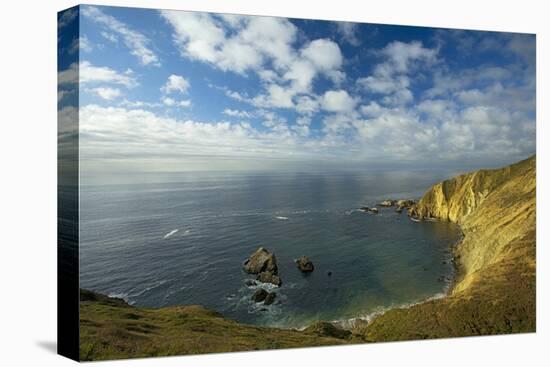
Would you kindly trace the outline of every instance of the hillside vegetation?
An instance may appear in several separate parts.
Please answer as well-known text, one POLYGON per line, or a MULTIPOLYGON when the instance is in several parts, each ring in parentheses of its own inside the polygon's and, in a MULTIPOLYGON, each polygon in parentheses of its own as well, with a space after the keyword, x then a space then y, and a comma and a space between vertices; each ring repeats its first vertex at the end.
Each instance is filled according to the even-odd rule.
POLYGON ((112 298, 86 290, 81 290, 80 317, 80 360, 98 360, 128 358, 242 351, 345 344, 365 341, 359 336, 351 336, 349 332, 333 327, 324 327, 325 322, 302 331, 262 327, 240 324, 201 306, 181 306, 152 309, 129 306, 123 299, 112 298))

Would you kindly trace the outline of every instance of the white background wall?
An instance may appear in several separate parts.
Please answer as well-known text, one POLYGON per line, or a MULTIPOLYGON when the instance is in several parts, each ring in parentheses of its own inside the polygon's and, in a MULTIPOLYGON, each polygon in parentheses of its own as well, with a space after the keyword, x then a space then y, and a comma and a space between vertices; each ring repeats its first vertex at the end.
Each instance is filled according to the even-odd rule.
MULTIPOLYGON (((74 1, 49 0, 45 1, 4 1, 0 14, 0 160, 0 366, 65 366, 73 363, 55 354, 56 322, 56 11, 78 4, 74 1)), ((344 365, 387 366, 399 365, 448 366, 499 366, 542 365, 550 360, 549 291, 549 216, 545 211, 549 206, 548 161, 548 76, 550 67, 548 13, 544 1, 461 1, 385 0, 379 1, 339 0, 331 2, 287 0, 177 0, 135 1, 114 0, 94 2, 99 4, 194 10, 414 25, 537 33, 538 97, 537 115, 538 177, 538 273, 537 334, 513 336, 484 337, 295 350, 228 354, 108 362, 100 365, 111 366, 290 366, 298 364, 324 366, 344 365)))

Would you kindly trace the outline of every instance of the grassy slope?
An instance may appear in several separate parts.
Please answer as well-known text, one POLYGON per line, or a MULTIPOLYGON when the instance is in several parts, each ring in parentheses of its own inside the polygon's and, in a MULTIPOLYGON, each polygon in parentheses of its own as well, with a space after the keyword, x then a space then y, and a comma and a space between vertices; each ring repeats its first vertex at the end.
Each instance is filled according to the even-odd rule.
POLYGON ((460 176, 433 186, 410 214, 421 217, 433 217, 460 222, 465 237, 456 252, 461 274, 453 291, 448 297, 403 309, 392 310, 377 318, 368 325, 359 326, 349 335, 326 325, 313 325, 304 331, 285 330, 245 325, 229 320, 201 306, 187 306, 152 309, 131 307, 121 300, 105 297, 89 291, 81 291, 80 317, 81 321, 81 360, 92 360, 283 348, 342 344, 358 342, 400 340, 535 331, 535 158, 498 170, 484 170, 460 176))
POLYGON ((342 339, 323 335, 318 330, 304 331, 287 330, 245 325, 223 318, 220 314, 211 311, 201 306, 191 306, 169 307, 154 309, 131 307, 122 300, 111 298, 81 289, 80 318, 81 322, 80 339, 80 360, 96 360, 205 353, 255 350, 343 344, 365 341, 360 338, 346 336, 342 339))
POLYGON ((496 170, 483 170, 460 176, 433 186, 415 207, 411 209, 410 214, 419 217, 433 217, 460 223, 465 238, 456 250, 460 276, 450 296, 405 309, 391 310, 360 330, 370 341, 404 340, 411 339, 510 333, 535 331, 535 300, 536 184, 536 157, 496 170))

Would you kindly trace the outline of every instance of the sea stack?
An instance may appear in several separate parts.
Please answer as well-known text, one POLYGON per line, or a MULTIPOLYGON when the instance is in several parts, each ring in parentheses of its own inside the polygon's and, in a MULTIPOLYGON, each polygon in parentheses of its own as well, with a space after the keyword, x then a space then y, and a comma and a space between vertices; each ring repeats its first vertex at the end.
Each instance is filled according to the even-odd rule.
POLYGON ((251 274, 258 274, 257 280, 264 283, 270 283, 279 286, 283 283, 278 275, 278 270, 277 261, 275 255, 264 248, 260 247, 244 262, 243 267, 244 271, 251 274))
POLYGON ((306 273, 312 272, 314 270, 314 266, 307 256, 303 256, 296 260, 296 263, 298 267, 298 268, 301 272, 306 273))

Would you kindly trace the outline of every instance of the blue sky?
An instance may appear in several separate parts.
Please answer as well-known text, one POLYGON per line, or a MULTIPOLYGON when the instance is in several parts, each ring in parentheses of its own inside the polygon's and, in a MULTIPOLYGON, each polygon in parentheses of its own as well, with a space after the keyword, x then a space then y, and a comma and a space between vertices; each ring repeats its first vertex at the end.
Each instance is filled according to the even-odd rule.
MULTIPOLYGON (((80 37, 76 40, 60 39, 62 59, 72 60, 77 52, 81 62, 61 64, 59 101, 61 117, 71 98, 71 87, 77 68, 80 94, 80 147, 82 164, 90 170, 166 171, 312 168, 407 167, 499 165, 523 158, 535 153, 535 36, 531 35, 367 24, 110 7, 80 6, 80 37)), ((60 27, 70 27, 73 20, 66 16, 60 27)))

